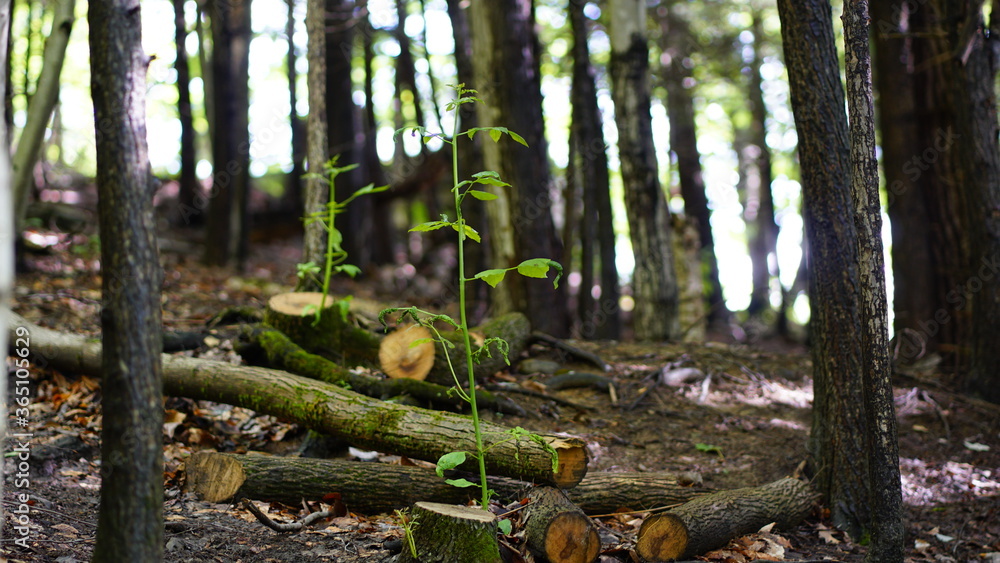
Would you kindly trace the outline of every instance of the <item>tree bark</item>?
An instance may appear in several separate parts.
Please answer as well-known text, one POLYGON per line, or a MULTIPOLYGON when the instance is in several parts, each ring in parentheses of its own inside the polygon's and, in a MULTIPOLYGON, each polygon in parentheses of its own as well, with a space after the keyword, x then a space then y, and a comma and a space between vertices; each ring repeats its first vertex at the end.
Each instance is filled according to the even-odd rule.
POLYGON ((808 484, 793 478, 785 478, 763 486, 721 491, 699 497, 667 512, 651 515, 643 523, 636 538, 636 551, 644 561, 667 561, 691 558, 722 546, 732 539, 757 531, 768 523, 775 523, 780 530, 791 529, 810 513, 817 497, 808 484))
POLYGON ((20 135, 16 151, 12 158, 13 176, 15 233, 20 233, 34 186, 34 169, 43 140, 59 95, 59 81, 73 23, 75 19, 75 0, 60 0, 56 5, 50 34, 45 44, 43 68, 34 92, 30 100, 25 126, 20 135))
POLYGON ((944 299, 947 289, 938 286, 945 280, 936 272, 944 266, 939 264, 933 248, 930 210, 933 170, 922 174, 912 161, 926 149, 916 105, 917 76, 915 72, 913 23, 909 16, 903 18, 903 10, 909 12, 912 5, 899 5, 897 11, 891 2, 874 2, 870 6, 873 25, 874 69, 880 125, 882 162, 892 237, 891 253, 894 289, 893 302, 895 343, 894 360, 901 365, 909 364, 927 354, 937 353, 942 342, 953 343, 952 327, 931 332, 922 330, 921 325, 934 317, 935 311, 946 304, 944 299))
POLYGON ((810 247, 809 295, 811 308, 810 335, 814 374, 814 400, 812 428, 809 444, 814 482, 830 508, 834 524, 858 538, 868 524, 871 504, 868 493, 865 437, 869 431, 864 411, 858 302, 857 243, 849 183, 850 171, 847 123, 829 0, 778 0, 786 64, 789 75, 791 100, 798 133, 806 234, 810 247))
POLYGON ((102 319, 103 358, 92 367, 102 374, 101 502, 93 561, 160 561, 163 553, 163 498, 161 325, 160 296, 162 277, 156 244, 153 211, 154 188, 148 161, 145 120, 146 71, 149 59, 142 49, 139 0, 90 3, 88 15, 92 72, 91 87, 95 113, 103 300, 102 319))
MULTIPOLYGON (((527 140, 528 148, 504 138, 501 142, 484 141, 485 167, 498 173, 512 187, 493 191, 500 197, 486 206, 490 235, 489 241, 493 268, 510 268, 529 258, 539 257, 557 259, 563 254, 553 225, 551 185, 542 111, 541 84, 538 40, 534 30, 535 20, 532 0, 498 0, 489 2, 473 2, 470 7, 473 47, 477 55, 473 60, 476 82, 468 87, 476 88, 485 103, 477 104, 480 126, 505 126, 527 140)), ((556 289, 549 280, 529 280, 519 276, 509 276, 492 294, 495 314, 517 311, 525 314, 535 329, 556 336, 564 336, 569 332, 564 290, 556 289)))
POLYGON ((885 269, 881 232, 882 228, 870 54, 868 26, 869 17, 867 0, 850 0, 844 7, 844 20, 846 77, 850 130, 851 189, 854 203, 854 218, 858 231, 859 312, 862 320, 861 328, 862 380, 866 424, 871 430, 866 434, 871 505, 868 526, 872 536, 866 561, 891 563, 904 561, 903 512, 895 412, 888 347, 888 311, 884 273, 885 269))
POLYGON ((611 3, 611 52, 610 71, 615 112, 619 133, 619 151, 627 214, 635 262, 632 285, 634 302, 633 321, 635 337, 640 340, 664 340, 676 337, 679 332, 678 319, 678 285, 672 255, 670 215, 665 196, 660 187, 651 128, 648 48, 645 32, 646 16, 644 3, 636 0, 617 0, 611 3))
POLYGON ((206 222, 206 240, 204 260, 207 265, 224 266, 235 265, 240 269, 247 256, 248 235, 247 226, 247 210, 249 191, 249 159, 250 144, 248 124, 249 100, 249 54, 251 35, 250 0, 209 0, 209 5, 213 43, 211 62, 213 80, 212 97, 213 116, 212 149, 214 166, 206 222))
MULTIPOLYGON (((355 446, 434 462, 444 453, 475 450, 471 420, 465 416, 405 406, 373 399, 343 388, 281 371, 203 360, 163 355, 163 394, 231 404, 299 423, 319 432, 341 438, 355 446)), ((484 445, 488 451, 486 464, 488 473, 569 488, 577 485, 586 473, 587 455, 583 440, 543 435, 540 443, 528 437, 512 437, 505 427, 483 422, 484 445)), ((15 323, 29 328, 38 345, 31 349, 45 352, 35 362, 61 370, 99 377, 101 373, 101 344, 75 335, 69 335, 36 326, 15 315, 15 323)), ((479 469, 472 459, 462 469, 479 469)))
POLYGON ((174 67, 177 73, 176 81, 178 93, 177 109, 181 128, 180 149, 180 171, 176 221, 186 224, 203 219, 204 205, 200 210, 196 203, 201 191, 196 172, 196 133, 194 128, 190 90, 190 72, 186 42, 188 34, 184 8, 187 0, 173 0, 175 23, 175 38, 176 54, 174 67))
POLYGON ((752 266, 752 287, 751 300, 747 310, 749 315, 757 315, 770 308, 771 283, 772 275, 769 256, 774 256, 774 278, 778 275, 776 245, 778 230, 775 220, 774 203, 771 189, 772 179, 771 153, 766 141, 766 129, 767 109, 764 102, 762 68, 763 58, 761 51, 765 42, 761 12, 755 9, 752 26, 754 35, 753 50, 754 56, 751 64, 748 97, 751 107, 751 142, 757 152, 753 159, 757 173, 755 185, 747 186, 754 191, 747 197, 749 205, 745 217, 751 225, 749 249, 752 266))
MULTIPOLYGON (((598 106, 595 73, 589 54, 587 20, 583 10, 585 3, 581 0, 572 0, 568 8, 573 34, 572 120, 571 137, 575 158, 571 164, 583 193, 583 214, 581 218, 581 286, 578 302, 578 311, 581 337, 588 339, 618 339, 621 335, 620 309, 618 304, 620 296, 615 247, 616 239, 613 227, 606 143, 603 136, 603 119, 598 106), (601 297, 595 298, 592 294, 596 271, 601 297)), ((564 240, 567 247, 572 247, 572 241, 564 240)))
POLYGON ((399 563, 462 563, 468 561, 487 563, 499 563, 503 561, 500 556, 497 540, 497 521, 492 512, 471 507, 448 505, 426 502, 418 502, 412 507, 409 517, 414 526, 410 531, 414 542, 415 556, 406 541, 398 559, 399 563))
MULTIPOLYGON (((307 58, 308 62, 308 92, 309 112, 307 130, 307 169, 310 174, 305 180, 304 215, 321 211, 329 201, 329 194, 326 183, 320 177, 329 158, 326 97, 326 78, 327 70, 326 59, 325 0, 307 0, 306 24, 308 36, 307 58)), ((326 241, 326 230, 321 222, 314 222, 306 225, 303 241, 303 261, 320 265, 325 263, 326 241)), ((314 291, 320 289, 318 282, 308 277, 300 280, 297 290, 314 291)))
MULTIPOLYGON (((233 502, 242 496, 256 500, 297 505, 303 500, 320 500, 331 492, 339 492, 349 510, 369 515, 390 512, 421 500, 451 504, 463 504, 480 498, 478 488, 458 488, 447 483, 432 470, 419 467, 326 459, 278 457, 265 455, 199 452, 189 457, 185 468, 187 488, 205 501, 215 503, 233 502)), ((590 473, 576 486, 566 491, 572 504, 589 514, 608 514, 620 509, 646 509, 681 504, 710 491, 690 484, 683 476, 661 473, 590 473)), ((526 497, 534 485, 525 481, 490 476, 487 483, 502 503, 516 502, 526 497)))
POLYGON ((294 40, 296 24, 295 9, 296 0, 286 0, 287 6, 287 20, 285 29, 287 42, 286 72, 288 77, 290 110, 289 119, 291 130, 292 152, 292 169, 287 178, 285 189, 282 199, 285 207, 300 214, 303 206, 302 185, 302 177, 304 170, 306 148, 305 125, 297 110, 298 100, 297 84, 298 80, 298 74, 296 66, 298 59, 298 54, 294 40))
POLYGON ((708 319, 710 323, 725 323, 729 315, 724 301, 715 251, 711 220, 697 145, 694 102, 691 90, 695 81, 691 71, 687 66, 693 53, 691 47, 695 42, 687 22, 679 11, 683 3, 673 0, 660 7, 661 42, 663 66, 663 80, 667 93, 667 111, 670 124, 670 149, 676 161, 681 193, 684 200, 685 217, 696 225, 699 237, 699 261, 705 277, 705 297, 708 308, 708 319))

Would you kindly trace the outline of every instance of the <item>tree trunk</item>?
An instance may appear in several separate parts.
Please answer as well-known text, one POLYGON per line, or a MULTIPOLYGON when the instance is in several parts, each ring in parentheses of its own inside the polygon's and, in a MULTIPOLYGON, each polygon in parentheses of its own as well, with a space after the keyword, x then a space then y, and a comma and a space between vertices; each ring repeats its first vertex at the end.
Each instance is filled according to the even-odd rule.
POLYGON ((686 218, 695 224, 699 237, 699 250, 701 267, 705 273, 706 299, 708 307, 708 319, 710 323, 725 323, 729 315, 724 301, 715 251, 711 220, 697 145, 694 100, 690 90, 695 82, 690 69, 686 66, 692 54, 692 46, 696 44, 688 24, 679 12, 683 3, 673 0, 660 7, 659 15, 663 56, 663 79, 667 94, 667 111, 670 124, 670 149, 676 159, 681 192, 684 202, 686 218))
POLYGON ((573 504, 562 490, 550 487, 542 486, 531 489, 528 493, 523 518, 526 543, 533 554, 537 554, 543 560, 552 563, 589 563, 596 560, 601 548, 601 542, 596 526, 580 508, 573 504))
POLYGON ((884 275, 885 269, 881 231, 882 226, 876 142, 868 26, 869 17, 867 0, 851 0, 844 6, 845 62, 850 131, 851 188, 854 204, 854 218, 858 231, 859 312, 862 320, 861 328, 862 378, 866 424, 871 430, 866 434, 871 508, 869 527, 871 539, 866 560, 881 563, 902 562, 904 557, 903 512, 895 413, 888 348, 888 310, 884 275))
MULTIPOLYGON (((281 371, 196 359, 163 355, 163 394, 231 404, 301 424, 319 432, 341 438, 355 446, 434 462, 443 454, 458 451, 474 451, 475 445, 470 417, 395 404, 367 397, 341 387, 281 371)), ((572 437, 542 436, 540 442, 528 437, 513 437, 504 426, 482 422, 483 440, 487 453, 486 465, 488 473, 569 488, 575 486, 586 474, 588 459, 584 441, 572 437)), ((45 350, 46 354, 35 361, 61 370, 101 377, 101 343, 35 326, 15 315, 15 322, 28 328, 38 345, 31 350, 45 350)), ((479 469, 472 458, 459 468, 466 470, 479 469)), ((158 442, 161 430, 157 425, 158 442)), ((142 561, 149 559, 120 559, 142 561)))
POLYGON ((645 34, 646 22, 645 3, 635 0, 617 0, 611 3, 611 52, 610 71, 615 111, 619 134, 619 151, 626 207, 635 262, 632 285, 634 302, 633 319, 635 337, 640 340, 663 340, 678 336, 678 285, 672 255, 670 214, 664 194, 660 187, 651 128, 648 47, 645 34))
MULTIPOLYGON (((480 126, 504 126, 522 136, 527 141, 528 148, 506 139, 498 143, 485 141, 484 154, 486 167, 499 173, 512 187, 495 191, 500 197, 486 206, 490 233, 490 245, 493 268, 510 268, 530 257, 556 258, 562 257, 561 245, 557 239, 551 213, 551 184, 541 104, 539 48, 532 0, 499 0, 488 2, 475 2, 469 7, 473 46, 477 54, 473 61, 476 80, 470 87, 477 89, 485 103, 477 104, 480 126)), ((529 280, 519 276, 509 276, 492 294, 497 314, 516 311, 527 315, 534 329, 557 336, 564 336, 569 332, 564 291, 554 288, 549 280, 529 280)))
POLYGON ((45 44, 43 68, 34 92, 28 105, 28 115, 12 159, 13 175, 15 233, 21 233, 28 203, 35 187, 34 178, 34 169, 53 111, 58 101, 60 76, 74 19, 75 0, 60 0, 56 5, 50 34, 45 44))
POLYGON ((868 525, 871 504, 868 494, 865 436, 869 433, 863 407, 862 362, 859 337, 860 323, 857 299, 857 242, 851 198, 848 135, 844 95, 837 60, 829 0, 779 0, 778 5, 793 110, 798 133, 806 234, 810 247, 809 293, 811 309, 810 330, 814 375, 814 408, 809 444, 814 482, 830 508, 834 524, 849 531, 856 539, 868 525))
POLYGON ((647 517, 640 528, 636 541, 636 552, 646 561, 667 561, 691 558, 722 546, 732 539, 755 532, 772 522, 781 530, 790 530, 809 514, 815 502, 815 495, 809 484, 792 478, 785 478, 763 486, 721 491, 699 497, 671 510, 647 517))
MULTIPOLYGON (((203 500, 214 503, 234 502, 241 496, 256 500, 297 505, 303 500, 318 501, 331 492, 340 493, 349 510, 365 514, 378 514, 402 508, 420 500, 453 504, 463 504, 479 498, 479 489, 455 487, 447 483, 432 470, 419 467, 328 459, 298 458, 249 454, 205 452, 194 453, 185 464, 187 490, 194 492, 203 500)), ((709 490, 692 486, 676 475, 659 473, 590 473, 576 487, 565 490, 573 504, 589 514, 606 514, 621 509, 653 508, 684 503, 709 490)), ((534 485, 528 482, 499 477, 488 477, 488 485, 502 504, 524 499, 534 485)))
POLYGON ((916 76, 915 72, 913 24, 910 17, 903 17, 903 11, 909 12, 913 6, 908 4, 895 6, 890 2, 875 2, 870 5, 873 22, 874 74, 878 95, 878 114, 880 122, 882 165, 886 183, 887 211, 891 223, 892 243, 891 252, 894 289, 893 301, 895 344, 895 361, 902 365, 910 364, 925 355, 938 352, 940 342, 953 343, 952 328, 929 331, 922 330, 921 324, 933 320, 935 311, 946 306, 944 297, 947 290, 937 286, 945 280, 936 272, 941 268, 932 248, 929 205, 931 197, 933 170, 921 174, 912 161, 925 150, 916 104, 916 76))
POLYGON ((163 553, 163 496, 161 327, 160 296, 162 277, 156 244, 153 214, 154 187, 148 161, 145 120, 146 71, 149 59, 142 49, 140 7, 137 0, 90 3, 88 16, 92 73, 91 84, 95 113, 103 300, 102 317, 103 356, 99 368, 102 375, 101 502, 93 561, 160 561, 163 553))
MULTIPOLYGON (((309 111, 307 131, 307 169, 310 174, 305 180, 305 215, 322 211, 330 200, 326 183, 318 175, 322 174, 329 157, 326 98, 326 39, 325 0, 307 0, 306 24, 308 36, 308 93, 309 111)), ((326 241, 326 231, 323 223, 318 221, 306 225, 303 241, 303 261, 321 265, 325 263, 326 241)), ((320 290, 319 282, 312 277, 300 280, 297 290, 320 290)))
MULTIPOLYGON (((610 185, 606 147, 603 135, 603 121, 598 104, 594 69, 590 61, 587 21, 583 11, 585 2, 573 0, 568 7, 573 34, 572 122, 571 137, 575 158, 571 164, 583 191, 582 241, 581 287, 578 304, 581 336, 587 339, 618 339, 621 335, 619 300, 620 294, 616 261, 615 238, 610 199, 610 185), (592 294, 595 271, 599 273, 600 298, 595 300, 592 294)), ((565 244, 571 247, 571 241, 566 239, 565 244)))
POLYGON ((214 165, 206 225, 206 242, 204 260, 209 265, 224 266, 235 265, 240 268, 247 256, 248 233, 247 228, 247 208, 249 192, 249 156, 250 144, 248 124, 249 98, 249 54, 251 35, 250 0, 210 0, 209 5, 213 42, 211 61, 213 84, 212 90, 214 114, 212 149, 214 165))
MULTIPOLYGON (((355 16, 356 0, 326 0, 325 47, 326 58, 325 97, 329 148, 328 153, 330 157, 339 156, 338 166, 365 163, 360 110, 353 100, 353 84, 352 77, 355 31, 358 22, 355 16)), ((365 271, 372 261, 371 242, 373 236, 373 199, 365 197, 352 201, 350 213, 339 214, 335 222, 343 237, 341 245, 348 254, 350 262, 365 271)), ((363 178, 363 166, 338 176, 336 195, 338 201, 343 201, 367 183, 363 178)))
POLYGON ((201 189, 196 173, 196 133, 194 128, 190 92, 190 73, 186 43, 188 32, 184 8, 187 0, 173 0, 175 20, 175 44, 176 48, 175 67, 177 73, 178 113, 181 128, 180 149, 180 167, 178 201, 175 221, 186 225, 203 220, 204 205, 199 209, 196 204, 201 189))
POLYGON ((418 502, 412 508, 409 516, 414 525, 410 530, 413 540, 415 554, 411 552, 409 544, 404 541, 403 549, 398 558, 398 563, 459 563, 474 561, 478 563, 502 563, 497 541, 497 520, 492 512, 471 507, 425 502, 418 502))
POLYGON ((286 36, 288 53, 286 59, 286 69, 289 86, 289 100, 290 108, 289 119, 291 130, 292 154, 292 169, 287 178, 285 189, 282 199, 284 207, 297 213, 301 213, 303 205, 302 188, 302 176, 304 172, 304 165, 306 149, 305 125, 297 113, 298 95, 297 91, 298 73, 296 67, 298 55, 294 40, 296 23, 295 12, 295 0, 286 0, 287 8, 286 36))
POLYGON ((745 216, 750 232, 749 252, 752 264, 752 287, 751 300, 747 310, 750 315, 757 315, 770 308, 771 283, 772 275, 769 257, 774 256, 774 277, 778 276, 776 243, 779 230, 775 222, 774 206, 771 188, 772 180, 771 153, 766 141, 766 129, 767 109, 764 102, 762 68, 763 58, 761 53, 765 40, 760 10, 754 10, 753 21, 754 44, 753 49, 754 55, 750 70, 751 74, 748 95, 751 107, 751 143, 756 149, 754 157, 756 181, 749 185, 748 206, 745 216))

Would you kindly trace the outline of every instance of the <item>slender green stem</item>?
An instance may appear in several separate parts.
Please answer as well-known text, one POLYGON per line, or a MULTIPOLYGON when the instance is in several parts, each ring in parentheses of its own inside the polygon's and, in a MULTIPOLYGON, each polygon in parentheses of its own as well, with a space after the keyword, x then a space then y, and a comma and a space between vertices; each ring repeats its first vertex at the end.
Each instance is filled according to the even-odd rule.
POLYGON ((485 465, 485 455, 479 416, 477 407, 475 390, 476 386, 471 344, 466 311, 466 282, 464 252, 464 244, 466 236, 464 221, 461 209, 461 190, 457 187, 459 183, 457 142, 459 135, 459 110, 460 106, 456 105, 454 115, 454 131, 452 137, 452 159, 454 194, 454 199, 456 211, 456 220, 458 227, 458 250, 460 331, 463 337, 465 349, 469 384, 469 399, 476 443, 476 456, 478 460, 482 495, 482 508, 488 511, 489 495, 485 465))

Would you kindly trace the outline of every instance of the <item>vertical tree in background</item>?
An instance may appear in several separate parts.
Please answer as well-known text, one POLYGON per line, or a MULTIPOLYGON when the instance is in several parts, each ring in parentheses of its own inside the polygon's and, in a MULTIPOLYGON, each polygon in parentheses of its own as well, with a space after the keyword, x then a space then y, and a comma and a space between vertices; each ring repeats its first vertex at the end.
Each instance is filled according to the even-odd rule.
POLYGON ((95 110, 98 196, 101 248, 102 302, 101 322, 103 347, 102 364, 101 500, 93 562, 156 561, 162 560, 163 518, 162 392, 160 291, 162 278, 156 243, 152 201, 155 190, 148 161, 145 120, 146 69, 150 59, 142 50, 139 0, 113 0, 89 3, 91 87, 95 110))
MULTIPOLYGON (((914 5, 909 3, 875 2, 870 7, 873 24, 874 69, 881 137, 881 151, 887 198, 887 212, 891 222, 892 242, 891 250, 894 285, 893 304, 896 360, 903 365, 911 363, 924 354, 937 353, 940 342, 954 342, 953 327, 941 327, 933 333, 921 330, 921 321, 934 320, 934 311, 945 306, 944 296, 947 290, 937 284, 944 281, 936 271, 940 269, 932 246, 929 205, 934 188, 931 181, 937 173, 934 167, 924 173, 911 162, 928 147, 921 135, 921 121, 916 112, 916 82, 912 27, 910 12, 914 5)), ((938 148, 953 150, 942 142, 938 148)))
MULTIPOLYGON (((603 121, 598 103, 595 74, 589 53, 587 19, 584 13, 585 0, 571 0, 568 7, 573 37, 573 60, 571 100, 572 106, 571 151, 574 157, 570 163, 574 177, 580 184, 583 194, 583 214, 581 220, 581 288, 578 303, 581 334, 584 338, 607 339, 620 339, 619 288, 610 189, 608 162, 603 134, 603 121), (599 271, 600 298, 596 302, 592 294, 595 270, 599 271)), ((565 240, 567 247, 571 247, 571 241, 565 240)))
POLYGON ((175 43, 176 47, 175 68, 177 75, 178 102, 177 107, 181 129, 180 148, 180 168, 178 202, 178 219, 185 224, 195 220, 199 222, 203 219, 196 206, 196 196, 201 192, 196 173, 196 134, 193 123, 192 106, 190 92, 190 74, 186 44, 188 33, 184 7, 187 0, 173 0, 175 20, 175 43))
MULTIPOLYGON (((325 77, 325 103, 327 118, 328 144, 328 155, 332 157, 339 156, 338 166, 359 163, 359 167, 338 177, 336 189, 337 199, 342 201, 369 182, 364 180, 365 172, 364 143, 362 137, 361 114, 353 99, 353 84, 352 75, 355 33, 358 22, 355 12, 356 0, 326 0, 325 39, 326 72, 325 77)), ((371 241, 373 236, 373 198, 360 198, 351 203, 350 212, 338 215, 337 226, 344 238, 342 245, 354 265, 364 268, 371 263, 372 257, 371 241)))
MULTIPOLYGON (((306 26, 308 35, 307 57, 308 61, 308 92, 309 112, 307 128, 307 168, 311 175, 305 180, 304 209, 305 215, 322 210, 329 200, 328 188, 321 178, 312 174, 321 174, 328 159, 328 143, 326 97, 326 45, 325 0, 307 0, 306 26)), ((313 222, 306 225, 303 241, 303 262, 324 264, 326 249, 326 232, 321 222, 313 222)), ((300 281, 299 290, 317 290, 319 286, 315 279, 308 277, 300 281)))
POLYGON ((904 552, 903 512, 895 412, 888 347, 888 308, 886 294, 879 185, 868 26, 869 17, 867 0, 851 0, 844 5, 845 63, 850 132, 851 189, 854 206, 854 218, 858 231, 858 297, 861 326, 862 381, 867 431, 868 478, 870 509, 868 528, 871 538, 866 560, 875 563, 902 563, 904 552))
MULTIPOLYGON (((523 136, 529 147, 515 143, 486 141, 484 145, 485 168, 498 172, 513 187, 497 190, 500 199, 487 207, 493 268, 507 268, 533 257, 557 258, 561 256, 561 246, 556 237, 551 213, 550 176, 541 103, 541 81, 533 2, 529 0, 498 0, 487 2, 473 2, 470 8, 475 80, 469 87, 477 89, 485 103, 476 105, 481 126, 504 126, 523 136)), ((554 289, 548 281, 515 276, 506 279, 492 294, 497 312, 516 310, 526 313, 534 329, 560 336, 567 334, 567 315, 563 289, 554 289)))
POLYGON ((753 192, 748 197, 748 206, 745 217, 750 232, 749 249, 752 266, 752 290, 750 303, 747 310, 750 315, 760 314, 770 307, 770 284, 772 276, 770 256, 774 256, 773 265, 778 265, 776 245, 778 230, 775 220, 774 206, 771 188, 772 178, 771 153, 766 141, 767 109, 764 102, 762 69, 764 36, 761 9, 754 9, 752 18, 753 44, 753 58, 750 64, 748 98, 751 108, 750 144, 748 148, 752 147, 757 180, 747 187, 753 192))
POLYGON ((695 40, 684 16, 681 12, 683 3, 672 0, 660 6, 658 17, 661 29, 661 61, 663 65, 663 80, 667 93, 667 111, 670 124, 670 149, 676 160, 681 193, 684 203, 686 217, 695 223, 699 236, 699 250, 701 266, 705 275, 709 322, 723 322, 729 317, 723 296, 715 250, 708 203, 697 144, 694 103, 692 91, 695 81, 691 70, 692 64, 690 59, 695 40))
POLYGON ((785 60, 789 77, 791 102, 798 134, 806 236, 810 246, 809 294, 811 307, 810 334, 814 381, 813 417, 809 443, 814 484, 825 498, 835 524, 857 538, 868 527, 871 506, 867 484, 866 445, 867 423, 860 375, 863 370, 859 336, 860 322, 857 299, 857 237, 852 209, 847 121, 829 0, 778 0, 785 60))
POLYGON ((678 335, 678 283, 673 264, 669 207, 659 183, 651 126, 648 45, 645 33, 646 25, 645 3, 640 0, 613 0, 610 4, 611 16, 610 25, 611 49, 610 71, 616 123, 619 131, 619 152, 626 207, 635 262, 632 285, 634 301, 633 321, 635 337, 640 340, 664 340, 678 335))
POLYGON ((297 111, 298 99, 297 85, 298 77, 296 66, 298 55, 294 39, 296 19, 295 14, 295 0, 286 0, 287 7, 286 36, 288 52, 286 58, 286 69, 289 86, 289 100, 290 108, 289 119, 291 131, 292 149, 292 169, 288 176, 283 197, 284 206, 298 213, 302 213, 302 176, 304 172, 304 165, 306 149, 305 126, 297 111))
POLYGON ((987 36, 980 2, 933 0, 913 13, 915 62, 918 68, 930 67, 931 71, 919 74, 924 82, 918 86, 917 110, 921 117, 923 143, 941 142, 942 148, 934 164, 918 160, 917 166, 938 172, 929 179, 935 187, 928 208, 931 212, 932 239, 939 264, 953 266, 953 270, 938 272, 947 277, 945 307, 935 312, 935 318, 922 321, 925 327, 935 322, 944 328, 957 324, 953 333, 959 346, 959 367, 968 369, 967 389, 1000 403, 1000 347, 996 344, 1000 330, 1000 154, 994 84, 995 71, 993 55, 997 38, 987 36))
POLYGON ((204 260, 209 265, 226 266, 234 262, 240 268, 247 256, 248 233, 247 228, 247 211, 249 191, 249 153, 250 145, 248 123, 249 101, 249 52, 251 36, 250 0, 210 0, 208 4, 211 23, 213 43, 211 57, 213 122, 211 140, 214 165, 206 226, 206 244, 204 260))

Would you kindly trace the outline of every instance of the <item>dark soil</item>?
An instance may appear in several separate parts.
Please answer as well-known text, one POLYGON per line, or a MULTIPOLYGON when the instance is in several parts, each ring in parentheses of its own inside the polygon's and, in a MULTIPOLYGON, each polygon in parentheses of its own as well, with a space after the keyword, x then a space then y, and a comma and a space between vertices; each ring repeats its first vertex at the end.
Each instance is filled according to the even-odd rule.
MULTIPOLYGON (((585 438, 591 455, 590 471, 697 471, 706 487, 721 489, 759 485, 793 474, 806 458, 805 445, 810 425, 811 365, 804 348, 775 339, 761 338, 751 344, 735 342, 730 334, 719 333, 712 343, 656 345, 576 342, 609 362, 615 395, 592 388, 559 390, 556 395, 585 409, 512 393, 536 418, 488 417, 492 420, 541 432, 563 432, 585 438), (667 364, 701 370, 694 379, 677 387, 654 385, 657 375, 667 364)), ((326 520, 299 533, 279 533, 263 527, 241 507, 205 503, 182 491, 184 459, 197 450, 295 452, 305 429, 239 408, 168 397, 165 435, 165 561, 236 562, 388 561, 398 549, 402 531, 394 515, 356 514, 326 520)), ((1000 408, 950 393, 947 381, 932 373, 919 379, 901 376, 895 380, 909 561, 1000 561, 1000 408)), ((24 428, 12 423, 11 432, 30 433, 30 476, 18 482, 14 438, 6 444, 2 553, 11 561, 68 562, 89 560, 94 544, 99 503, 100 381, 72 374, 33 368, 31 414, 24 428), (17 546, 16 526, 21 493, 30 498, 27 537, 17 546)), ((275 246, 262 251, 244 277, 198 266, 190 253, 165 253, 164 320, 167 330, 198 330, 220 309, 234 305, 261 306, 268 296, 294 285, 295 246, 275 246)), ((64 331, 97 335, 99 326, 100 280, 92 251, 65 243, 52 248, 51 255, 29 258, 30 272, 19 276, 15 310, 31 321, 64 331)), ((775 531, 786 540, 784 560, 861 561, 866 550, 831 525, 820 507, 796 529, 775 531)), ((360 285, 339 289, 368 297, 391 295, 424 303, 441 288, 432 278, 389 270, 373 273, 360 285)), ((632 561, 626 548, 638 516, 599 519, 604 527, 619 532, 619 548, 602 555, 603 561, 632 561)), ((235 361, 230 331, 219 330, 207 347, 186 354, 235 361)), ((276 520, 292 521, 308 513, 304 507, 259 504, 276 520)), ((536 374, 501 374, 493 383, 530 387, 550 376, 536 374)), ((595 371, 543 347, 535 347, 530 355, 560 362, 568 369, 595 371)), ((737 549, 714 560, 744 561, 755 554, 737 549)))

